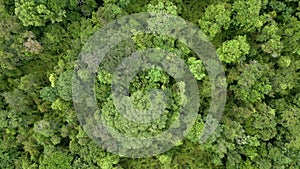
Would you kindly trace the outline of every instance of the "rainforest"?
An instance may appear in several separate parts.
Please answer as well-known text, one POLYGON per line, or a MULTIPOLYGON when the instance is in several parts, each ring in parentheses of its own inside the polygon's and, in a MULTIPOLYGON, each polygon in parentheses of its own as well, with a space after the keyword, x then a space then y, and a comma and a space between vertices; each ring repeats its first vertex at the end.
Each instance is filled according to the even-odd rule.
MULTIPOLYGON (((50 0, 0 0, 0 169, 218 169, 300 169, 300 0, 50 0), (92 36, 107 25, 117 19, 134 14, 149 12, 166 14, 182 18, 192 24, 204 33, 213 46, 222 66, 226 80, 226 102, 217 126, 205 142, 199 142, 211 105, 211 80, 205 62, 198 57, 196 52, 179 40, 164 35, 152 34, 137 34, 122 41, 112 48, 97 70, 94 80, 95 99, 100 112, 93 117, 100 121, 104 119, 109 126, 120 133, 134 137, 151 137, 167 130, 178 118, 181 106, 191 101, 198 105, 194 122, 181 141, 174 143, 174 147, 162 153, 142 158, 133 158, 114 153, 102 147, 90 136, 82 123, 74 106, 73 75, 81 52, 92 36), (114 103, 114 96, 112 92, 113 76, 112 68, 116 68, 121 61, 133 52, 144 50, 149 48, 164 49, 172 53, 169 59, 176 53, 189 70, 195 81, 198 99, 189 99, 185 94, 189 89, 188 82, 177 82, 175 78, 159 66, 153 66, 146 70, 142 70, 132 77, 128 89, 128 100, 136 110, 158 109, 162 106, 150 104, 152 96, 148 91, 152 89, 165 91, 168 100, 165 108, 159 118, 149 123, 135 123, 122 117, 114 103)), ((85 72, 77 73, 83 80, 86 76, 85 72)), ((177 27, 168 25, 162 19, 161 23, 168 27, 177 27)), ((106 36, 115 37, 112 30, 106 36)), ((130 144, 133 149, 142 145, 130 144)), ((183 73, 176 68, 177 73, 183 73)))

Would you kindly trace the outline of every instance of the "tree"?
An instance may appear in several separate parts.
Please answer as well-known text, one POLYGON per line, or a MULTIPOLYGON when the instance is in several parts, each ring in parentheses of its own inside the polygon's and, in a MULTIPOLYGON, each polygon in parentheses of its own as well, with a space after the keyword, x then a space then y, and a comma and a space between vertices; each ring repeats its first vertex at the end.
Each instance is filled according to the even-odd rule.
POLYGON ((261 34, 257 36, 257 40, 260 42, 262 42, 261 47, 262 50, 267 53, 272 55, 273 57, 277 57, 281 55, 281 51, 283 48, 283 44, 281 40, 281 36, 280 31, 276 23, 274 21, 269 24, 265 26, 262 30, 261 34))
POLYGON ((271 81, 269 77, 273 74, 272 69, 266 64, 261 64, 256 61, 254 61, 242 67, 241 74, 238 76, 237 80, 238 86, 233 86, 229 87, 235 92, 235 97, 240 100, 246 102, 253 103, 262 101, 265 97, 266 96, 272 96, 272 86, 271 81))
POLYGON ((167 0, 162 1, 152 0, 147 7, 147 12, 160 12, 167 13, 173 15, 177 15, 177 8, 171 1, 167 0))
POLYGON ((57 91, 59 96, 66 101, 70 101, 72 98, 72 80, 73 72, 72 70, 68 70, 68 71, 63 72, 58 79, 57 84, 57 91))
POLYGON ((46 152, 48 153, 46 157, 46 154, 41 162, 41 166, 40 164, 39 168, 44 169, 51 169, 64 168, 68 169, 71 168, 71 164, 72 156, 71 156, 68 154, 61 151, 56 151, 58 150, 51 152, 46 152))
POLYGON ((195 78, 195 79, 200 80, 204 78, 205 76, 206 78, 205 68, 201 60, 196 60, 196 58, 195 57, 191 57, 189 58, 188 59, 187 63, 189 66, 190 70, 193 74, 195 78))
POLYGON ((265 21, 264 17, 260 15, 260 13, 262 6, 262 1, 260 0, 237 0, 236 2, 235 0, 232 6, 233 15, 235 16, 233 24, 239 27, 239 30, 240 28, 242 32, 253 32, 260 29, 263 25, 265 22, 265 21))
POLYGON ((228 30, 229 27, 232 21, 231 20, 231 10, 229 6, 231 5, 224 3, 223 4, 211 5, 206 8, 205 12, 204 17, 199 20, 199 24, 202 31, 203 30, 206 34, 211 40, 219 33, 223 30, 228 30))
POLYGON ((249 54, 250 46, 247 42, 246 36, 237 36, 235 39, 224 42, 221 47, 217 49, 217 52, 221 60, 227 63, 238 63, 244 60, 246 55, 249 54))
POLYGON ((51 3, 47 3, 46 1, 31 1, 21 0, 15 2, 15 13, 22 22, 24 26, 45 26, 46 23, 50 21, 51 23, 64 21, 63 20, 63 18, 66 17, 66 11, 63 9, 65 8, 67 4, 67 0, 59 1, 51 1, 51 3))

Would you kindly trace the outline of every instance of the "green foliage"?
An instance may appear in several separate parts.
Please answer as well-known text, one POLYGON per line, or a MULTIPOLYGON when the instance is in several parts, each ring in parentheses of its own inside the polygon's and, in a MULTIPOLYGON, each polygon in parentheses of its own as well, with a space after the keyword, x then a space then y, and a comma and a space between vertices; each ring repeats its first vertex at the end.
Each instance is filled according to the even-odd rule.
POLYGON ((243 66, 241 72, 237 79, 238 86, 231 86, 232 89, 235 93, 235 97, 240 100, 251 103, 258 102, 262 101, 265 97, 265 95, 267 95, 271 96, 272 94, 272 85, 269 77, 273 74, 272 70, 269 66, 265 64, 261 64, 255 61, 243 66))
POLYGON ((67 101, 70 101, 72 98, 72 80, 73 72, 72 70, 68 70, 68 71, 63 72, 58 79, 57 84, 57 90, 59 97, 67 101))
POLYGON ((264 104, 257 104, 255 108, 250 111, 252 111, 249 117, 246 119, 245 124, 246 132, 250 135, 254 135, 258 137, 256 138, 261 138, 262 140, 267 141, 275 137, 277 133, 275 126, 276 126, 275 114, 275 110, 271 108, 264 104))
MULTIPOLYGON (((100 103, 101 106, 102 118, 104 118, 108 125, 112 126, 121 132, 130 135, 140 135, 147 136, 159 133, 169 126, 170 120, 177 116, 178 106, 172 106, 172 104, 177 103, 181 101, 181 100, 177 98, 178 96, 174 94, 174 96, 166 96, 174 99, 171 104, 167 104, 167 109, 163 113, 159 119, 150 123, 139 124, 128 120, 120 115, 116 109, 110 96, 102 103, 100 103)), ((164 91, 165 93, 169 93, 167 89, 169 87, 168 83, 169 83, 168 77, 165 73, 158 69, 152 69, 148 72, 143 72, 141 73, 133 79, 130 90, 132 95, 129 98, 134 107, 138 110, 145 110, 149 109, 150 104, 149 97, 149 89, 165 88, 164 91)))
POLYGON ((246 36, 237 36, 235 39, 224 42, 221 47, 217 49, 217 52, 221 60, 227 63, 238 63, 246 59, 244 58, 248 53, 249 55, 250 46, 247 42, 246 36))
POLYGON ((235 15, 234 20, 234 25, 238 26, 241 31, 246 32, 253 32, 256 30, 260 30, 260 29, 263 25, 265 21, 263 16, 260 15, 261 8, 262 2, 261 0, 235 0, 232 6, 233 14, 235 15))
POLYGON ((85 0, 81 7, 80 11, 82 12, 84 16, 91 16, 92 14, 95 10, 96 8, 97 10, 97 4, 95 0, 85 0))
POLYGON ((104 4, 104 6, 100 7, 97 12, 97 13, 101 13, 102 14, 98 14, 103 18, 104 18, 105 22, 108 22, 121 16, 123 16, 127 14, 127 12, 125 11, 117 5, 116 4, 106 3, 108 4, 104 4))
POLYGON ((49 121, 43 121, 45 120, 41 121, 40 121, 36 124, 35 125, 33 129, 35 132, 40 134, 46 137, 50 137, 50 136, 54 135, 54 130, 52 129, 49 121))
POLYGON ((104 3, 112 3, 117 4, 121 7, 123 8, 127 6, 131 1, 132 0, 104 0, 104 3))
POLYGON ((158 12, 167 13, 173 15, 177 15, 177 8, 172 2, 168 0, 160 1, 156 0, 152 0, 147 7, 147 12, 158 12))
POLYGON ((44 169, 52 169, 63 168, 67 169, 71 168, 70 164, 72 159, 72 156, 69 155, 60 151, 54 151, 56 152, 51 152, 48 154, 47 155, 45 154, 44 158, 39 168, 44 169))
POLYGON ((197 59, 193 57, 189 57, 191 58, 188 58, 187 64, 189 65, 189 68, 191 72, 192 72, 195 78, 195 79, 200 80, 204 78, 205 76, 206 78, 205 68, 201 60, 195 60, 197 59))
POLYGON ((199 24, 202 31, 211 39, 215 38, 215 36, 223 30, 228 30, 229 27, 231 23, 231 12, 229 6, 230 5, 225 3, 223 4, 211 5, 207 7, 205 13, 204 17, 199 20, 199 24))
POLYGON ((67 4, 67 0, 57 1, 51 1, 51 3, 50 3, 46 1, 31 1, 21 0, 15 2, 15 13, 22 22, 24 26, 43 26, 49 21, 52 23, 57 22, 59 22, 63 21, 64 17, 66 17, 66 12, 64 9, 67 4))
MULTIPOLYGON (((295 63, 291 63, 287 68, 278 69, 275 71, 276 75, 276 76, 273 77, 273 84, 275 92, 285 95, 288 95, 294 87, 295 89, 298 83, 299 85, 299 74, 295 68, 295 63)), ((283 56, 282 58, 284 59, 283 56)))
POLYGON ((57 92, 56 88, 50 87, 46 87, 44 88, 40 91, 40 95, 43 100, 50 102, 54 102, 56 98, 57 94, 57 92))
POLYGON ((200 115, 198 115, 197 119, 194 125, 191 129, 189 133, 187 134, 186 138, 193 142, 196 142, 196 144, 199 140, 201 133, 202 135, 203 126, 204 128, 204 123, 200 115))
MULTIPOLYGON (((82 4, 75 0, 16 0, 0 1, 0 168, 51 169, 69 168, 84 169, 125 169, 129 168, 168 169, 236 168, 251 169, 263 168, 268 169, 299 168, 300 136, 300 56, 300 3, 296 0, 210 0, 206 1, 158 0, 82 0, 82 4), (197 81, 199 91, 200 105, 196 122, 186 134, 186 139, 177 143, 174 148, 155 157, 136 159, 120 157, 101 148, 86 134, 79 122, 72 101, 72 76, 77 57, 82 47, 95 32, 116 18, 139 12, 156 12, 177 15, 197 25, 208 37, 216 48, 225 70, 228 86, 227 101, 224 113, 216 132, 203 144, 198 143, 208 113, 211 98, 210 94, 212 86, 203 62, 197 58, 195 53, 184 44, 175 39, 164 35, 148 34, 135 34, 129 39, 124 40, 109 52, 95 78, 95 96, 102 115, 95 114, 96 118, 107 121, 108 125, 129 136, 150 137, 168 129, 179 116, 180 108, 187 100, 185 92, 187 84, 182 82, 176 83, 174 79, 160 67, 156 66, 136 74, 130 83, 128 98, 137 110, 148 110, 151 105, 150 89, 162 89, 167 99, 166 108, 158 119, 144 124, 135 123, 125 118, 117 111, 111 94, 113 68, 133 52, 150 48, 167 50, 184 61, 197 81)), ((88 72, 82 70, 78 75, 85 80, 88 72)), ((155 30, 158 26, 148 21, 151 30, 155 30)), ((175 26, 164 24, 165 30, 175 26)), ((134 144, 135 148, 148 146, 134 144)), ((177 70, 176 66, 171 68, 177 70)))

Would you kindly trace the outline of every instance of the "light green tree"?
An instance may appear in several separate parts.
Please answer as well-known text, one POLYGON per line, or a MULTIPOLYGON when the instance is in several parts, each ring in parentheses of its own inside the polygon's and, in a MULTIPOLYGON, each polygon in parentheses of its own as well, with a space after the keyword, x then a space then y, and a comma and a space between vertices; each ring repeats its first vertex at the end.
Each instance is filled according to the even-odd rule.
POLYGON ((265 21, 264 17, 260 15, 260 13, 262 6, 262 1, 260 0, 235 0, 232 6, 233 16, 235 17, 233 18, 234 20, 233 24, 237 26, 238 26, 237 30, 241 29, 242 32, 253 32, 260 29, 263 25, 265 21))
POLYGON ((67 4, 67 0, 57 1, 57 0, 49 2, 45 1, 46 0, 40 1, 31 1, 21 0, 19 1, 15 1, 15 13, 22 22, 24 26, 43 26, 48 22, 54 23, 55 22, 59 22, 63 21, 64 17, 66 17, 66 12, 64 8, 65 8, 67 4))
POLYGON ((199 24, 202 31, 211 39, 215 38, 215 36, 223 30, 227 30, 229 27, 231 23, 231 12, 230 5, 225 3, 221 4, 213 5, 211 5, 206 8, 205 12, 204 17, 199 20, 199 24))
POLYGON ((232 40, 227 41, 223 43, 221 47, 217 49, 217 53, 222 61, 226 63, 238 63, 245 59, 245 57, 248 53, 249 55, 250 47, 250 46, 247 41, 246 36, 238 36, 232 40))

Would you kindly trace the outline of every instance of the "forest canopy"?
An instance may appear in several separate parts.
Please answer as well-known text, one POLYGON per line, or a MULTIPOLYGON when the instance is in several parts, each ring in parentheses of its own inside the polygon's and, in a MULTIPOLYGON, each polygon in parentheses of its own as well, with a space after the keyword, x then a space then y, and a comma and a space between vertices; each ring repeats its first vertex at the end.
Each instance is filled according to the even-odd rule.
MULTIPOLYGON (((20 168, 31 169, 42 168, 49 169, 66 168, 90 169, 94 168, 111 169, 145 168, 152 169, 180 169, 225 168, 232 169, 239 168, 254 169, 258 168, 271 169, 288 168, 295 169, 300 168, 300 1, 294 0, 131 0, 0 0, 0 168, 20 168), (161 35, 147 34, 136 34, 127 41, 122 41, 109 55, 108 59, 104 60, 95 78, 95 89, 97 104, 102 113, 102 118, 106 120, 110 126, 121 132, 131 136, 150 136, 163 132, 177 119, 180 105, 185 103, 185 96, 181 91, 185 91, 185 83, 177 84, 172 76, 158 67, 139 72, 130 83, 130 99, 137 110, 150 108, 148 89, 161 89, 166 91, 171 99, 160 119, 148 124, 138 125, 121 117, 114 105, 111 91, 112 75, 108 70, 109 66, 116 66, 117 61, 132 52, 149 48, 158 48, 180 53, 180 57, 185 63, 196 80, 199 91, 199 109, 195 123, 185 138, 169 151, 153 157, 135 159, 119 156, 104 149, 88 136, 79 121, 72 101, 72 78, 78 55, 91 36, 110 22, 121 17, 142 12, 165 13, 180 17, 192 23, 204 32, 214 46, 225 71, 227 87, 227 100, 223 114, 217 129, 206 142, 199 144, 199 138, 209 112, 211 96, 210 78, 202 60, 185 44, 175 39, 161 35)), ((79 75, 84 78, 84 71, 79 75)))

